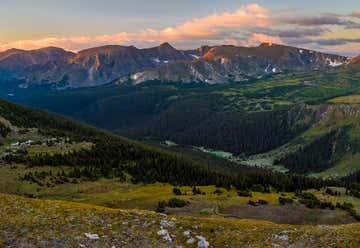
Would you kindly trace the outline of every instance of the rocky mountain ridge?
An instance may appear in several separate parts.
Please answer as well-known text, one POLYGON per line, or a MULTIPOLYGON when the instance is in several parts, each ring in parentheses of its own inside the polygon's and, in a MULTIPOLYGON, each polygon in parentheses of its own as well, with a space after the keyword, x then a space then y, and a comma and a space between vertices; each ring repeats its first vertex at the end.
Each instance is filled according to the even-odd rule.
POLYGON ((343 56, 328 54, 310 50, 282 45, 268 43, 264 43, 256 47, 241 47, 228 45, 216 46, 203 46, 194 50, 177 50, 168 43, 164 43, 156 47, 141 49, 131 46, 110 45, 83 50, 77 53, 68 52, 60 48, 52 47, 28 51, 13 49, 0 53, 0 75, 6 74, 22 80, 21 87, 25 88, 35 85, 55 85, 59 88, 70 88, 96 86, 108 83, 115 80, 119 83, 137 84, 149 81, 174 82, 189 83, 193 82, 211 84, 247 81, 251 79, 258 79, 266 76, 289 71, 299 71, 320 70, 343 66, 349 63, 349 59, 343 56))
POLYGON ((319 70, 342 66, 348 64, 348 58, 343 56, 327 54, 310 50, 268 43, 264 43, 257 47, 218 46, 207 49, 203 56, 196 60, 188 63, 184 62, 170 64, 154 70, 150 70, 134 74, 129 77, 120 79, 119 83, 129 82, 132 84, 137 84, 149 81, 176 82, 193 83, 191 82, 212 84, 247 81, 253 78, 258 79, 268 75, 278 74, 287 71, 300 71, 319 70))

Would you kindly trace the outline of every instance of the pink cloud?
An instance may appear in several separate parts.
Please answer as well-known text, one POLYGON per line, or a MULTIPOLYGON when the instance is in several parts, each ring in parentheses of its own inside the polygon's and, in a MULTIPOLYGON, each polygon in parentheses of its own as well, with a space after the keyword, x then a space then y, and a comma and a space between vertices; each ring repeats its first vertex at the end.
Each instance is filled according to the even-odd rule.
POLYGON ((271 25, 273 22, 268 16, 269 10, 266 9, 256 4, 252 4, 250 5, 244 6, 233 12, 225 12, 221 14, 216 14, 205 17, 204 18, 194 19, 176 27, 170 27, 160 30, 148 29, 144 31, 136 33, 127 33, 125 32, 113 35, 105 35, 96 37, 96 39, 102 42, 117 42, 119 43, 137 40, 152 42, 167 41, 174 42, 192 39, 218 39, 222 37, 225 29, 238 28, 246 26, 259 27, 263 27, 271 25))
POLYGON ((60 38, 57 38, 53 37, 34 40, 22 40, 13 42, 5 43, 0 43, 0 51, 5 50, 12 48, 22 49, 24 50, 37 49, 45 47, 52 46, 61 47, 68 50, 74 50, 80 49, 85 46, 86 46, 92 42, 91 38, 85 36, 83 37, 60 38))
POLYGON ((228 35, 227 30, 245 27, 263 27, 271 25, 274 22, 268 17, 269 10, 257 4, 252 4, 241 7, 233 12, 226 12, 219 14, 214 14, 206 17, 194 19, 184 23, 178 26, 170 27, 160 30, 152 29, 148 29, 138 32, 122 32, 115 34, 110 34, 93 37, 48 38, 36 40, 26 40, 0 44, 0 50, 5 50, 10 48, 29 49, 34 49, 49 46, 58 46, 70 50, 77 50, 95 45, 114 44, 122 44, 126 45, 135 44, 142 46, 157 44, 164 41, 175 42, 201 40, 224 40, 228 35))
POLYGON ((355 10, 352 14, 353 18, 354 17, 360 18, 360 10, 356 11, 355 10))
MULTIPOLYGON (((47 38, 36 40, 26 40, 7 43, 0 43, 0 51, 11 48, 30 49, 34 49, 49 46, 53 46, 62 47, 67 50, 76 51, 90 47, 110 44, 131 45, 135 45, 141 47, 146 47, 156 45, 165 41, 179 45, 183 48, 193 48, 200 45, 207 44, 228 44, 248 46, 256 45, 262 42, 279 43, 283 43, 281 39, 275 35, 281 33, 276 31, 283 30, 282 34, 287 31, 294 33, 298 30, 297 26, 303 26, 342 25, 347 23, 340 16, 332 15, 308 16, 297 16, 294 12, 289 13, 284 11, 280 14, 277 12, 272 12, 268 9, 258 4, 249 4, 241 7, 235 10, 193 19, 176 26, 170 26, 163 29, 154 29, 150 28, 136 32, 121 32, 114 34, 106 34, 93 37, 89 36, 85 36, 64 38, 47 38)), ((352 16, 360 18, 360 11, 354 11, 352 16)), ((315 34, 304 34, 305 38, 319 35, 318 32, 315 34)))
POLYGON ((266 35, 264 34, 254 33, 249 37, 248 41, 248 45, 253 45, 261 43, 275 43, 279 44, 283 43, 281 39, 279 37, 266 35))

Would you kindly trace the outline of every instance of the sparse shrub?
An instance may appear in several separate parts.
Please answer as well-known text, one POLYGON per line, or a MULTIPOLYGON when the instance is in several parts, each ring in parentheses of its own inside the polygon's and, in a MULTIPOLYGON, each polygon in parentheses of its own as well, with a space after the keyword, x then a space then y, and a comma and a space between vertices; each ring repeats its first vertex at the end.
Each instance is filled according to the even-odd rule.
POLYGON ((183 200, 175 198, 171 198, 167 203, 167 206, 173 208, 181 208, 187 205, 187 203, 183 200))
POLYGON ((266 205, 269 203, 265 200, 259 199, 258 202, 258 204, 262 205, 266 205))
POLYGON ((192 190, 192 191, 194 195, 201 194, 202 194, 202 191, 198 188, 194 186, 192 190))
POLYGON ((159 204, 158 205, 156 209, 156 212, 162 213, 165 212, 165 209, 167 205, 167 202, 165 201, 161 201, 157 203, 159 204))
POLYGON ((330 202, 321 202, 320 204, 320 208, 325 209, 327 208, 333 210, 335 209, 335 206, 330 202))
POLYGON ((217 195, 224 193, 221 189, 216 189, 214 192, 214 194, 219 194, 217 195))
POLYGON ((158 202, 157 209, 156 207, 156 212, 161 212, 159 213, 165 212, 166 207, 175 208, 181 208, 187 205, 187 202, 183 200, 175 198, 172 198, 168 201, 162 201, 158 202))
POLYGON ((176 195, 182 195, 182 193, 180 189, 178 188, 173 188, 173 193, 176 195))
POLYGON ((248 201, 248 205, 254 206, 258 206, 258 203, 254 201, 250 200, 248 201))
POLYGON ((237 191, 238 196, 245 197, 252 197, 252 193, 249 191, 237 191))
POLYGON ((320 207, 320 203, 321 203, 319 199, 313 194, 309 192, 298 192, 294 195, 299 198, 300 198, 299 202, 306 205, 309 208, 313 208, 320 207))
POLYGON ((325 193, 332 196, 339 196, 342 194, 340 192, 333 190, 330 188, 326 188, 325 193))
POLYGON ((281 205, 290 204, 294 202, 294 200, 290 198, 283 197, 279 197, 279 199, 278 200, 281 205))

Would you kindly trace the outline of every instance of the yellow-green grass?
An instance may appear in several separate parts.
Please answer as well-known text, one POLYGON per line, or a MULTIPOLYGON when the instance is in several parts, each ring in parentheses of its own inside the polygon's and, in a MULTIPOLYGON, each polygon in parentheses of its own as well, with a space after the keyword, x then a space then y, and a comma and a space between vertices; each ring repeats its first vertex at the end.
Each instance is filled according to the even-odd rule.
POLYGON ((153 212, 133 210, 119 210, 89 205, 58 201, 28 199, 16 196, 0 194, 0 245, 14 247, 54 247, 60 243, 67 247, 78 247, 82 245, 88 247, 110 247, 118 245, 129 247, 174 247, 180 245, 184 247, 197 247, 197 241, 193 244, 187 244, 188 237, 183 234, 184 230, 190 230, 193 237, 200 235, 204 237, 212 247, 340 247, 358 247, 360 240, 360 224, 341 225, 337 226, 281 225, 263 221, 214 218, 176 217, 175 227, 165 227, 171 235, 175 235, 171 243, 164 240, 157 233, 160 229, 161 220, 171 221, 172 216, 162 216, 153 212), (99 234, 99 240, 88 240, 84 233, 99 234))
POLYGON ((279 193, 263 193, 253 192, 253 197, 238 197, 236 189, 225 190, 227 189, 220 189, 223 193, 219 194, 213 193, 217 188, 214 186, 202 186, 198 187, 205 195, 193 195, 191 187, 179 187, 184 195, 176 196, 173 192, 174 185, 164 184, 159 183, 147 185, 126 183, 122 183, 117 179, 101 179, 95 182, 85 181, 77 183, 72 183, 58 184, 52 187, 41 187, 36 184, 21 180, 22 176, 30 171, 33 172, 52 171, 53 175, 63 170, 68 171, 69 167, 58 167, 52 168, 48 167, 36 168, 28 168, 19 164, 15 169, 10 166, 0 166, 0 167, 0 177, 5 179, 0 182, 0 192, 5 193, 13 193, 25 195, 33 195, 40 198, 58 199, 63 200, 87 203, 118 208, 131 208, 153 210, 155 209, 159 201, 167 200, 176 197, 180 199, 214 204, 219 207, 226 207, 234 205, 241 205, 245 204, 250 200, 257 201, 261 199, 265 200, 271 204, 278 204, 279 193))
MULTIPOLYGON (((228 209, 237 209, 242 207, 251 208, 248 204, 250 200, 256 202, 260 200, 265 200, 271 206, 278 208, 283 208, 279 204, 278 200, 280 196, 293 198, 294 193, 268 193, 252 192, 252 197, 241 197, 235 189, 228 190, 211 186, 202 186, 198 187, 204 194, 194 195, 191 187, 179 187, 184 195, 175 195, 173 192, 174 186, 167 184, 158 183, 149 185, 125 183, 121 182, 117 179, 101 179, 93 182, 87 181, 81 181, 74 183, 53 184, 49 179, 45 180, 44 186, 21 180, 22 175, 29 172, 36 173, 34 172, 51 171, 54 176, 59 172, 71 170, 69 167, 56 167, 28 168, 18 164, 16 168, 2 165, 0 168, 0 177, 4 179, 0 183, 0 193, 8 193, 22 195, 29 195, 40 199, 62 200, 72 202, 84 203, 114 208, 129 209, 155 210, 160 201, 167 201, 175 197, 190 203, 183 209, 169 209, 170 212, 182 215, 219 217, 228 216, 238 216, 232 214, 233 210, 228 209), (51 187, 46 186, 46 182, 50 182, 51 187), (222 193, 215 193, 215 190, 220 190, 222 193)), ((272 213, 272 207, 265 211, 274 214, 272 220, 278 223, 289 223, 279 217, 277 212, 272 213)), ((331 223, 332 217, 325 214, 322 219, 325 223, 331 223)), ((254 218, 254 216, 245 215, 240 218, 254 218)), ((360 204, 354 204, 356 209, 360 209, 360 204)), ((343 223, 348 223, 352 221, 348 219, 343 223)), ((337 209, 333 215, 339 214, 337 209)), ((304 223, 318 223, 316 221, 304 223)))
POLYGON ((51 155, 58 154, 65 154, 72 151, 79 151, 83 149, 88 149, 88 150, 92 148, 93 144, 89 142, 81 142, 79 143, 68 143, 56 144, 51 146, 43 145, 38 145, 30 146, 26 148, 30 156, 36 155, 37 154, 46 153, 51 155))
POLYGON ((360 211, 360 199, 352 196, 348 195, 345 194, 346 190, 345 188, 332 187, 330 188, 342 194, 338 196, 333 196, 325 193, 325 189, 323 189, 319 191, 313 190, 308 190, 311 192, 318 198, 322 201, 332 202, 335 206, 336 203, 340 203, 342 204, 345 202, 352 203, 357 211, 360 211))
POLYGON ((355 104, 360 103, 360 95, 349 95, 347 96, 343 96, 334 98, 330 100, 329 101, 329 102, 334 103, 340 103, 355 104))
POLYGON ((33 183, 28 182, 21 179, 24 175, 30 172, 34 173, 37 172, 47 172, 51 171, 55 175, 61 172, 70 170, 70 167, 46 167, 48 166, 31 168, 23 165, 15 165, 1 164, 0 162, 0 193, 7 193, 25 195, 35 195, 40 194, 45 188, 33 183))

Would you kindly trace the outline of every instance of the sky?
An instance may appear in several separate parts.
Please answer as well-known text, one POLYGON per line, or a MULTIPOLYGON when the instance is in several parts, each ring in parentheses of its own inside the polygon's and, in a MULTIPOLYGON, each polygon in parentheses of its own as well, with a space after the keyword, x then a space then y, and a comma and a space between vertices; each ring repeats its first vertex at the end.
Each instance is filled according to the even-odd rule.
POLYGON ((15 48, 28 50, 49 46, 57 46, 68 50, 75 51, 91 47, 110 44, 129 45, 134 45, 138 47, 151 47, 167 41, 177 48, 186 49, 196 48, 202 45, 212 45, 227 44, 245 46, 255 46, 262 42, 270 42, 290 45, 353 56, 360 53, 360 0, 260 0, 256 1, 238 0, 129 0, 97 0, 2 0, 0 10, 0 51, 15 48))

